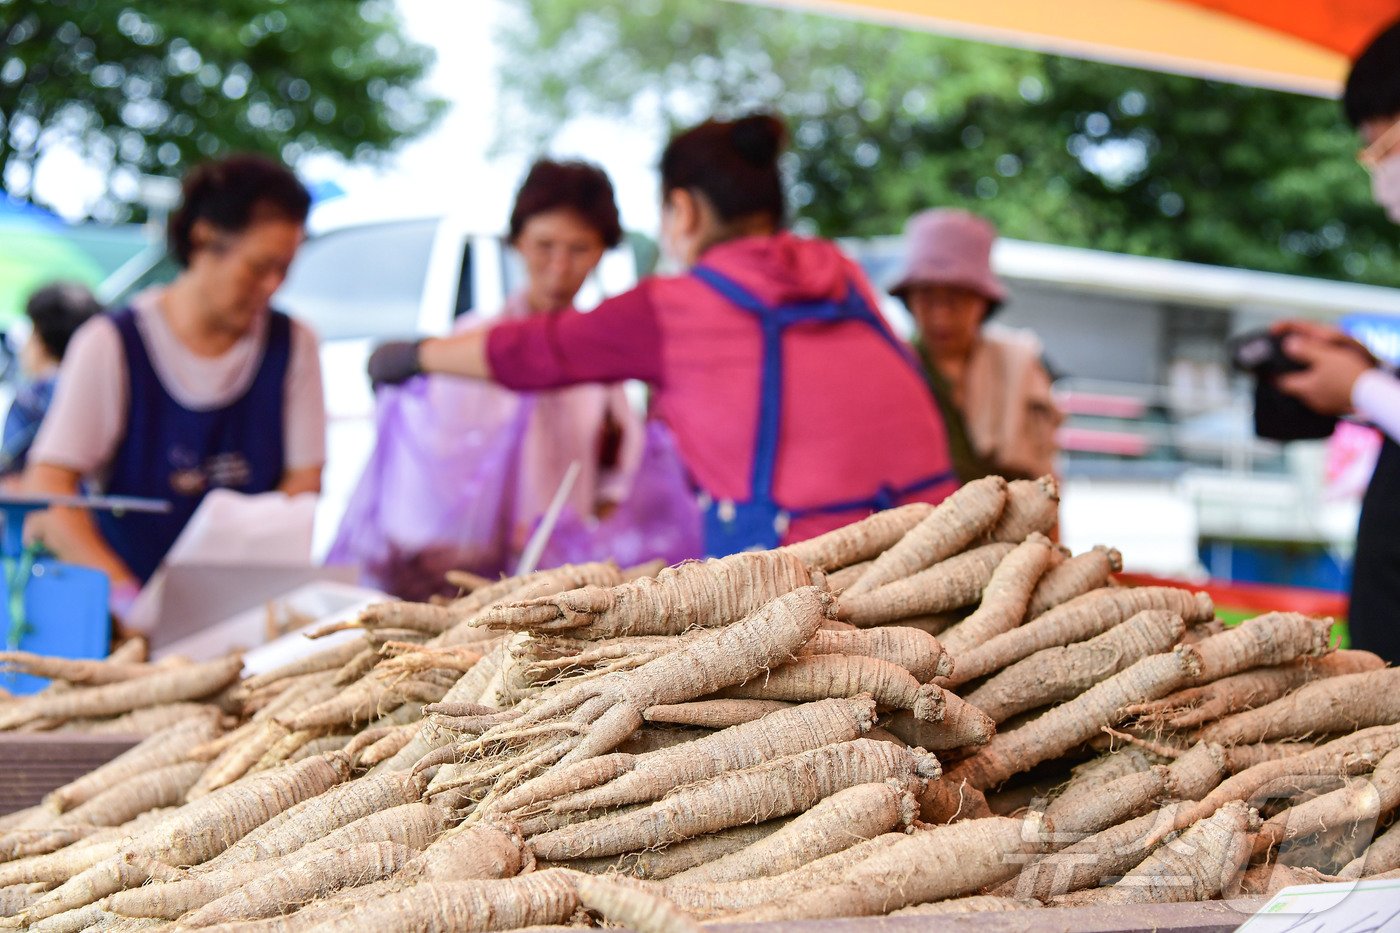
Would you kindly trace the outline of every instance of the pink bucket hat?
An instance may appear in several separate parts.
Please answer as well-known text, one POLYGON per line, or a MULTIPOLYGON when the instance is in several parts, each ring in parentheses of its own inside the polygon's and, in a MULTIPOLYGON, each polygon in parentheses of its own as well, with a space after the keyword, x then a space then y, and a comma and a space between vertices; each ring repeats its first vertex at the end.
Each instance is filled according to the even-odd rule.
POLYGON ((1006 291, 990 267, 990 253, 997 236, 996 228, 991 222, 966 211, 954 209, 933 209, 914 215, 905 225, 906 263, 903 273, 889 291, 899 298, 910 287, 917 284, 932 284, 964 287, 982 295, 995 305, 1005 301, 1006 291))

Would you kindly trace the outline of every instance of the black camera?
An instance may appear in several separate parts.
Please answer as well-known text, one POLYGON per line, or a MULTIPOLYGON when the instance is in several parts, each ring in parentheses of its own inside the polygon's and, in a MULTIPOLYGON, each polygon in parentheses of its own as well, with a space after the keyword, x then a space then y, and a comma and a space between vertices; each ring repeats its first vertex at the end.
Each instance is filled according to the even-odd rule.
POLYGON ((1336 427, 1337 417, 1317 413, 1297 399, 1282 392, 1275 383, 1280 375, 1305 370, 1307 366, 1288 356, 1283 349, 1283 335, 1262 331, 1253 331, 1233 339, 1230 344, 1230 357, 1235 368, 1255 377, 1254 410, 1255 431, 1258 437, 1282 441, 1318 439, 1330 436, 1336 427))
POLYGON ((1304 370, 1306 366, 1287 356, 1283 349, 1283 336, 1267 331, 1253 331, 1234 338, 1231 343, 1231 360, 1236 369, 1258 377, 1263 376, 1274 377, 1282 374, 1304 370))

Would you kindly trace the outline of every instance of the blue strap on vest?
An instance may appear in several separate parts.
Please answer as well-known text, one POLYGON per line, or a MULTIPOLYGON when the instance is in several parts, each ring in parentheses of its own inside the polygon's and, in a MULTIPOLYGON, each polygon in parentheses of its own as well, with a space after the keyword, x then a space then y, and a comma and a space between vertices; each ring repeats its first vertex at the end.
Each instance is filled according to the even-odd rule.
POLYGON ((708 266, 695 266, 691 274, 734 306, 754 316, 762 332, 762 364, 759 408, 749 502, 708 502, 704 509, 705 544, 707 556, 721 556, 746 550, 777 547, 791 518, 847 511, 873 511, 891 507, 906 496, 948 481, 954 477, 951 469, 902 487, 885 486, 868 496, 798 509, 784 509, 773 498, 781 420, 782 334, 791 325, 810 322, 827 323, 858 321, 877 332, 916 373, 919 365, 908 348, 890 332, 853 282, 849 282, 843 299, 768 305, 738 283, 708 266))
POLYGON ((223 408, 199 411, 184 407, 171 396, 155 371, 131 308, 112 314, 125 354, 129 388, 126 432, 114 456, 105 488, 106 493, 169 500, 173 510, 163 515, 97 515, 105 539, 141 581, 149 579, 210 488, 223 487, 250 494, 276 490, 284 473, 283 398, 291 351, 291 319, 277 311, 270 314, 262 360, 248 391, 223 408))

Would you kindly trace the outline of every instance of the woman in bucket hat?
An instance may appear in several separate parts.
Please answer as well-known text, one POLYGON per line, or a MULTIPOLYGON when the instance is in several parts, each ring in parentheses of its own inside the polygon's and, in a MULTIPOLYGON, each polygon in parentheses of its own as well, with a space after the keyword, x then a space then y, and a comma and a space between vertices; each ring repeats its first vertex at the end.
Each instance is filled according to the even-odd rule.
POLYGON ((990 254, 998 232, 990 222, 964 210, 938 209, 918 213, 905 225, 906 267, 890 292, 904 302, 917 324, 916 349, 948 430, 950 452, 961 482, 994 473, 1010 477, 1034 477, 1053 472, 1054 432, 1063 418, 1053 401, 1040 343, 1032 333, 986 323, 1006 299, 1006 291, 991 269, 990 254))

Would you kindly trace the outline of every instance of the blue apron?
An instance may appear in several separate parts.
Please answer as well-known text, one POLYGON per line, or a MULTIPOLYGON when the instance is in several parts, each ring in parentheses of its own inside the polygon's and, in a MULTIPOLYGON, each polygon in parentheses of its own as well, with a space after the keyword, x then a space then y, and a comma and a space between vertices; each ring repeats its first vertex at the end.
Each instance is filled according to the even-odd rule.
POLYGON ((157 515, 98 515, 99 527, 106 541, 143 583, 150 578, 210 488, 226 488, 250 494, 276 490, 284 474, 283 408, 284 386, 290 358, 291 328, 287 315, 271 312, 263 356, 252 384, 244 394, 225 407, 199 412, 180 405, 167 391, 155 371, 136 323, 135 312, 128 307, 111 316, 122 341, 128 372, 129 394, 126 432, 113 458, 105 493, 170 500, 172 511, 157 515))
POLYGON ((762 363, 757 433, 750 486, 749 502, 709 501, 702 503, 706 556, 722 556, 747 550, 777 548, 792 518, 851 511, 872 512, 892 507, 909 495, 955 479, 951 468, 901 487, 884 486, 866 496, 796 509, 785 508, 772 497, 781 422, 782 354, 782 333, 792 325, 810 322, 836 323, 855 320, 871 328, 891 345, 898 356, 918 372, 918 366, 908 349, 890 332, 853 282, 849 283, 844 300, 824 300, 775 305, 765 303, 735 281, 704 265, 693 268, 692 274, 734 306, 753 315, 762 332, 762 363))

